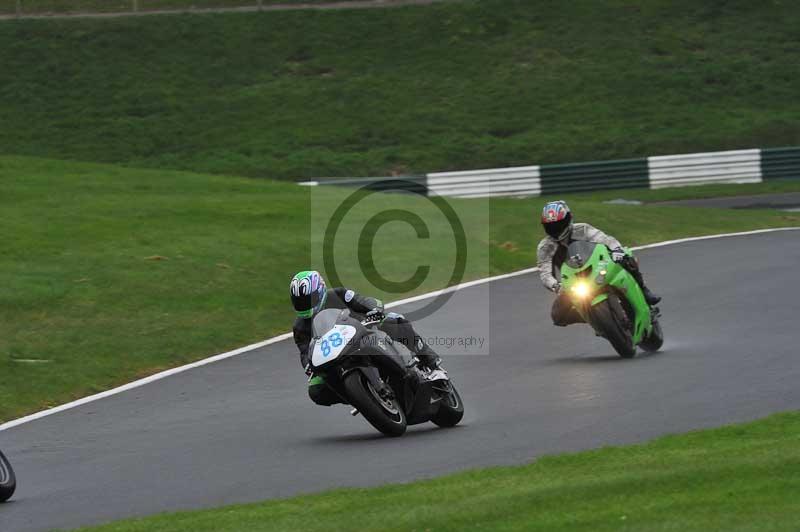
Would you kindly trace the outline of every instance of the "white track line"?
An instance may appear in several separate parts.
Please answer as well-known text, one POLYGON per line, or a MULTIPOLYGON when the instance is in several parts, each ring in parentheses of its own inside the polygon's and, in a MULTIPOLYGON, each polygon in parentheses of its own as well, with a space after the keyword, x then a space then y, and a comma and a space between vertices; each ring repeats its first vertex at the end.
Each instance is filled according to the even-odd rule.
MULTIPOLYGON (((93 395, 46 410, 35 413, 0 425, 0 432, 44 417, 45 417, 130 390, 192 369, 240 355, 291 338, 293 333, 285 333, 275 337, 192 363, 157 373, 148 377, 93 395)), ((509 273, 463 283, 447 288, 389 303, 385 308, 391 308, 463 289, 474 286, 532 273, 539 270, 534 267, 509 273)), ((631 248, 637 250, 653 248, 704 240, 750 235, 773 232, 800 230, 800 227, 784 227, 686 238, 655 243, 631 248)))

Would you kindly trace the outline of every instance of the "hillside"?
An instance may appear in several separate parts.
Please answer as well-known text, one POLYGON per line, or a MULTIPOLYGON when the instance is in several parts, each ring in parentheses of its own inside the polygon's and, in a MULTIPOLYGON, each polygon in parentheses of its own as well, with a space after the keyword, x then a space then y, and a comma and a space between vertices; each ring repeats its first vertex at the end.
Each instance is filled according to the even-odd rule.
POLYGON ((800 143, 800 112, 795 103, 800 76, 796 58, 800 48, 800 4, 793 2, 650 0, 635 5, 616 1, 568 3, 486 0, 384 10, 186 15, 96 20, 29 20, 0 22, 0 151, 4 153, 288 179, 318 176, 370 175, 583 160, 800 143))

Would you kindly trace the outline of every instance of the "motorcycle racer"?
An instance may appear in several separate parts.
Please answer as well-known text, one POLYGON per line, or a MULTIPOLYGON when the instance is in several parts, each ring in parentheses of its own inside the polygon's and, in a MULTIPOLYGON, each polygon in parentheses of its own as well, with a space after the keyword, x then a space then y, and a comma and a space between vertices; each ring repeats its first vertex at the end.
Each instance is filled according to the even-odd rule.
POLYGON ((395 341, 403 344, 418 358, 422 367, 427 370, 440 369, 441 359, 433 350, 415 331, 411 323, 400 314, 392 313, 384 314, 384 306, 380 299, 364 296, 346 287, 327 288, 324 280, 319 272, 311 270, 298 272, 290 281, 290 297, 297 316, 293 328, 293 337, 300 353, 300 361, 309 376, 309 396, 315 403, 328 406, 342 401, 324 384, 323 376, 312 374, 309 368, 309 347, 313 337, 312 324, 315 315, 324 309, 348 309, 359 319, 368 318, 380 322, 380 328, 395 341))
POLYGON ((552 307, 551 314, 554 325, 561 326, 584 322, 573 306, 567 295, 561 292, 560 271, 561 266, 567 258, 567 249, 570 243, 576 241, 585 241, 602 244, 609 248, 612 260, 620 264, 633 276, 641 288, 648 304, 652 306, 662 300, 645 285, 637 260, 632 256, 627 254, 618 240, 587 223, 573 223, 573 216, 565 201, 551 201, 545 205, 542 212, 541 223, 547 235, 540 242, 537 249, 537 263, 541 280, 545 287, 558 295, 552 307))

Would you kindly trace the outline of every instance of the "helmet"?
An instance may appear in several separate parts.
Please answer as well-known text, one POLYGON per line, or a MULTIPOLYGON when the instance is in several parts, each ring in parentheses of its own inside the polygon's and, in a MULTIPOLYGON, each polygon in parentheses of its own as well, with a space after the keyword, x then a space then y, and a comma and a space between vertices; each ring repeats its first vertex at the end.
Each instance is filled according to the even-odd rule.
POLYGON ((290 295, 293 306, 299 317, 306 318, 313 317, 324 305, 327 294, 326 285, 321 275, 316 271, 301 271, 292 278, 290 285, 290 295))
POLYGON ((546 233, 551 237, 560 241, 567 239, 571 232, 573 223, 572 221, 573 217, 567 204, 563 201, 554 201, 546 204, 543 209, 542 213, 541 222, 546 233))

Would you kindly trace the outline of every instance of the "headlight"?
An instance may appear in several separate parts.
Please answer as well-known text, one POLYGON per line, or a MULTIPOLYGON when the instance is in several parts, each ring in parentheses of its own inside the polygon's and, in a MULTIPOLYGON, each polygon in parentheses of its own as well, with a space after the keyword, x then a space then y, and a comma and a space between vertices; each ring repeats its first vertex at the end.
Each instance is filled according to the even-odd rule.
POLYGON ((590 288, 588 283, 582 281, 575 284, 572 288, 573 293, 578 297, 583 299, 587 297, 590 293, 590 288))

